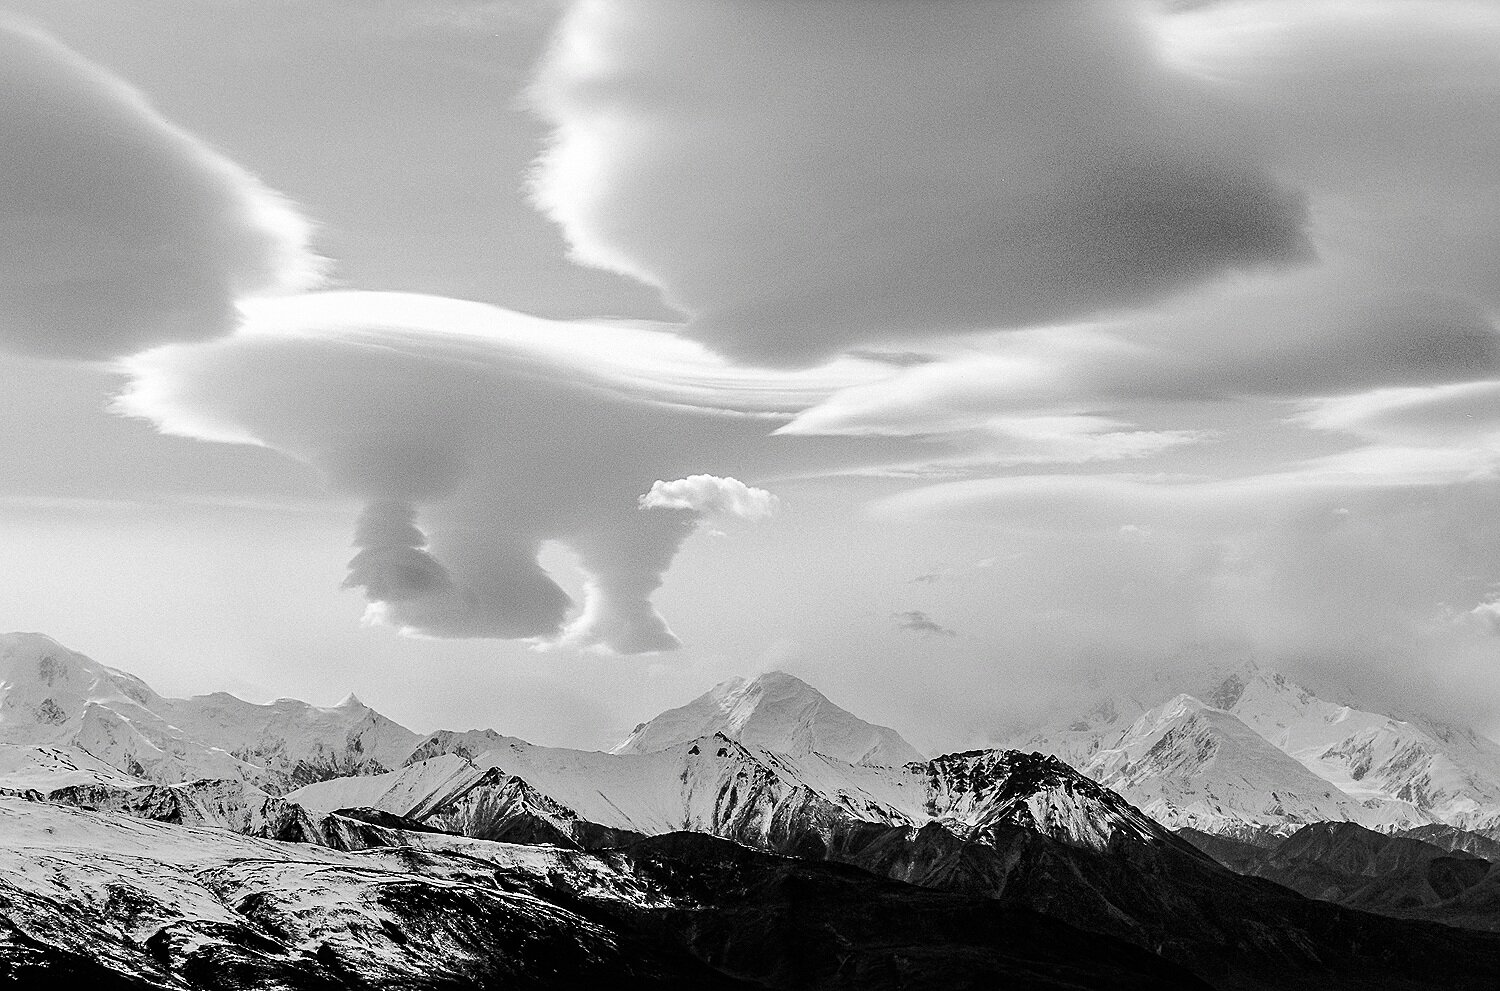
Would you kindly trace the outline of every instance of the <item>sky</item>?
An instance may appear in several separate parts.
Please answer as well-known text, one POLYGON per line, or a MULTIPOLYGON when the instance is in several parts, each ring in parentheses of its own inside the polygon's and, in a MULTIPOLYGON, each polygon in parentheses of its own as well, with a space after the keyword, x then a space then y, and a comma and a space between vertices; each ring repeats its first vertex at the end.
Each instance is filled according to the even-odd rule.
POLYGON ((931 753, 973 747, 1141 686, 1196 688, 1248 660, 1379 708, 1426 711, 1500 733, 1500 186, 1500 4, 1486 0, 930 0, 115 0, 0 0, 0 629, 38 630, 175 696, 218 690, 331 705, 349 692, 414 729, 490 727, 544 744, 607 748, 638 723, 731 677, 782 668, 931 753))

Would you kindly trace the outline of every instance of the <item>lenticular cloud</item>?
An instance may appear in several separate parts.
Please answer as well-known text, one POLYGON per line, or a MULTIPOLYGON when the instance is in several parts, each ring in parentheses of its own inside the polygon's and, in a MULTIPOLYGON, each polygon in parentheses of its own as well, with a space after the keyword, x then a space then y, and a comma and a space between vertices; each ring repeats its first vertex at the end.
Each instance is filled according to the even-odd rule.
MULTIPOLYGON (((673 649, 679 643, 650 601, 681 544, 705 515, 725 514, 759 519, 774 511, 776 497, 728 477, 686 474, 710 451, 732 470, 752 477, 796 463, 795 445, 769 435, 782 418, 770 412, 781 403, 827 393, 847 380, 848 368, 834 368, 822 386, 808 373, 751 380, 666 333, 553 322, 473 303, 400 294, 327 292, 248 305, 240 332, 218 341, 160 347, 124 362, 133 379, 118 407, 177 435, 266 445, 319 468, 331 489, 363 502, 346 586, 361 589, 370 604, 368 619, 424 636, 522 639, 629 654, 673 649), (548 541, 572 550, 586 578, 583 600, 576 603, 537 562, 548 541)), ((821 464, 838 455, 825 446, 817 452, 821 464)))
POLYGON ((282 199, 249 174, 162 118, 138 91, 39 32, 0 15, 0 205, 0 347, 17 352, 69 359, 109 359, 164 342, 208 339, 230 332, 237 322, 236 298, 306 288, 318 280, 319 262, 308 250, 309 225, 282 199))

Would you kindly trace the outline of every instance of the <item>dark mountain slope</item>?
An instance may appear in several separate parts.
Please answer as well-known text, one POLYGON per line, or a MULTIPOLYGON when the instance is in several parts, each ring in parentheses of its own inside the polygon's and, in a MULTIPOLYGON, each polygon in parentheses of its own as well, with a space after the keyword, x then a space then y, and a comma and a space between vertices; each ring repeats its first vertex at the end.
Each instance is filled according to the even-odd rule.
POLYGON ((693 953, 724 972, 776 988, 919 989, 979 988, 1056 989, 1072 988, 1159 989, 1208 987, 1185 971, 1128 943, 1082 931, 1034 911, 980 897, 923 889, 883 879, 854 868, 778 857, 698 833, 675 833, 643 840, 604 855, 607 860, 652 888, 673 893, 671 908, 622 911, 630 921, 693 953))
POLYGON ((1375 832, 1351 823, 1323 823, 1306 826, 1272 849, 1262 849, 1190 833, 1188 838, 1237 873, 1271 880, 1311 898, 1399 918, 1428 920, 1468 928, 1500 931, 1500 869, 1480 857, 1419 841, 1406 834, 1396 836, 1375 832))

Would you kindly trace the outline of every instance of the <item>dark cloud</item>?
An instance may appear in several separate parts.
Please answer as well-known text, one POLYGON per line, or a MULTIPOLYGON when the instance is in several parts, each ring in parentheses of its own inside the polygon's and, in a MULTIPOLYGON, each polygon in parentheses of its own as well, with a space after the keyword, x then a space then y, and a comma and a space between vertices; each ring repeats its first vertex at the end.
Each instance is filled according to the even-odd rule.
POLYGON ((896 613, 897 624, 900 628, 920 634, 952 638, 957 636, 956 631, 945 627, 934 621, 925 612, 914 610, 896 613))
POLYGON ((572 8, 535 92, 556 136, 538 171, 538 201, 564 228, 578 260, 642 278, 691 315, 690 331, 722 352, 769 364, 803 363, 852 346, 979 328, 1020 325, 1146 303, 1228 269, 1309 261, 1303 198, 1259 166, 1246 135, 1215 107, 1208 88, 1160 63, 1146 29, 1146 6, 1115 0, 1056 0, 1050 3, 744 2, 705 4, 682 0, 616 5, 585 0, 572 8))

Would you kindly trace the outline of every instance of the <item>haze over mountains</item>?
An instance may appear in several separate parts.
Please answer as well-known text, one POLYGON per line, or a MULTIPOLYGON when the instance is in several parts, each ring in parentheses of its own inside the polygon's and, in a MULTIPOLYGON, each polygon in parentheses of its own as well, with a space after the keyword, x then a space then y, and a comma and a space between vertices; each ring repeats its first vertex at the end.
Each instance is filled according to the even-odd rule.
MULTIPOLYGON (((856 797, 886 821, 920 821, 905 767, 925 759, 894 730, 864 722, 794 676, 778 672, 724 682, 697 699, 643 723, 609 755, 538 746, 486 730, 418 735, 353 699, 322 709, 290 698, 258 706, 222 692, 183 700, 162 698, 142 682, 33 633, 0 636, 0 784, 13 788, 52 788, 93 783, 170 785, 200 779, 240 781, 275 796, 321 781, 394 772, 405 776, 395 790, 415 788, 409 764, 452 753, 477 767, 497 754, 533 787, 552 790, 585 819, 613 828, 649 833, 671 818, 665 811, 625 813, 634 798, 591 817, 576 805, 622 787, 626 767, 641 780, 681 778, 694 741, 717 735, 734 742, 735 758, 792 787, 856 797)), ((1112 700, 1081 719, 1010 740, 1012 747, 1055 755, 1120 794, 1166 825, 1247 839, 1263 834, 1286 835, 1311 822, 1346 821, 1387 831, 1440 823, 1500 838, 1500 746, 1474 732, 1432 721, 1400 719, 1322 700, 1284 677, 1249 665, 1232 673, 1197 697, 1178 693, 1151 703, 1139 698, 1112 700)), ((370 806, 375 779, 357 786, 370 806)))
POLYGON ((1286 834, 1309 822, 1346 820, 1379 829, 1401 829, 1435 822, 1487 833, 1500 828, 1500 745, 1469 729, 1417 717, 1398 718, 1324 700, 1280 674, 1249 664, 1207 689, 1200 698, 1181 693, 1150 703, 1137 698, 1110 700, 1076 721, 1013 738, 1008 745, 1053 753, 1132 800, 1165 824, 1227 835, 1286 834))
POLYGON ((286 699, 261 707, 219 694, 178 701, 37 634, 0 637, 0 843, 10 854, 0 892, 0 976, 32 974, 42 987, 60 972, 125 987, 423 987, 421 973, 438 974, 456 989, 502 980, 533 986, 936 988, 997 981, 1018 987, 1441 988, 1492 988, 1500 978, 1500 937, 1473 930, 1500 929, 1486 765, 1487 741, 1463 731, 1331 706, 1273 673, 1250 671, 1221 685, 1208 702, 1183 695, 1069 724, 1057 741, 1089 774, 1048 753, 993 749, 922 759, 895 731, 866 723, 785 673, 729 682, 640 726, 613 754, 544 747, 488 729, 415 734, 353 700, 325 709, 286 699), (1366 785, 1351 795, 1323 776, 1333 768, 1366 785), (1072 950, 1038 953, 1030 937, 1072 950))

